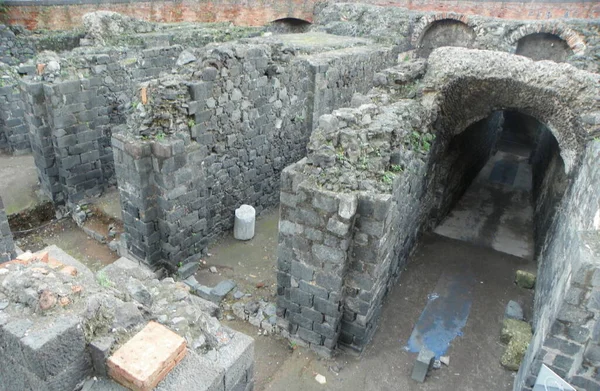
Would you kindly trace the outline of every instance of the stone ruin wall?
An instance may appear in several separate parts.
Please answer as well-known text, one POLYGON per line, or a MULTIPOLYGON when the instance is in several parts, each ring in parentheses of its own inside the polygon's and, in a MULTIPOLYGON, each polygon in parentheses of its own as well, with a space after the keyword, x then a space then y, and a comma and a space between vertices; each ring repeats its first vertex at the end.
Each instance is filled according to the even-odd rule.
MULTIPOLYGON (((206 29, 191 27, 172 31, 153 24, 116 20, 123 33, 100 37, 93 23, 89 23, 86 44, 127 45, 128 49, 104 47, 80 48, 56 58, 64 67, 56 74, 37 78, 34 64, 20 67, 21 76, 12 76, 6 90, 6 119, 5 139, 13 140, 12 151, 33 149, 43 189, 54 201, 73 204, 101 191, 106 186, 115 183, 113 150, 109 141, 115 125, 123 125, 132 108, 133 96, 138 96, 137 83, 156 78, 162 72, 172 70, 180 52, 199 40, 203 43, 254 33, 234 30, 227 34, 215 37, 206 33, 206 29), (21 100, 17 99, 17 88, 22 91, 21 100), (87 102, 79 105, 70 104, 76 101, 87 102), (155 44, 164 48, 148 49, 155 44), (124 27, 130 23, 133 27, 128 30, 124 27)), ((364 5, 343 4, 326 7, 318 16, 316 29, 343 35, 366 35, 371 39, 405 49, 417 46, 421 31, 426 31, 427 24, 438 20, 430 15, 404 12, 396 8, 386 8, 384 12, 374 12, 378 8, 364 5)), ((342 53, 323 53, 310 59, 316 77, 307 79, 308 91, 315 91, 310 97, 309 109, 295 117, 312 124, 319 116, 348 103, 354 91, 368 91, 371 78, 358 76, 369 67, 368 61, 359 64, 351 50, 359 52, 364 49, 356 48, 342 53)), ((547 22, 535 24, 515 21, 502 21, 479 17, 464 18, 456 15, 444 15, 466 21, 477 33, 475 47, 515 51, 515 37, 528 32, 556 28, 547 22)), ((590 59, 597 54, 597 39, 592 28, 582 22, 568 21, 557 25, 564 34, 571 34, 573 49, 582 51, 581 41, 585 39, 584 52, 568 59, 572 64, 589 69, 590 59)), ((141 237, 133 222, 129 226, 131 237, 138 238, 136 254, 148 253, 158 258, 157 250, 142 251, 141 237)), ((215 220, 214 236, 230 223, 230 217, 215 220)), ((268 174, 272 181, 265 186, 273 196, 276 191, 276 174, 268 174)), ((182 250, 179 243, 166 251, 172 258, 182 250)), ((195 251, 196 244, 187 243, 182 251, 195 251)), ((262 200, 260 207, 276 203, 274 195, 269 202, 262 200)), ((294 148, 301 151, 306 141, 299 140, 294 148)), ((297 152, 286 164, 298 159, 304 152, 297 152)), ((127 209, 135 216, 142 205, 127 209)), ((275 126, 281 126, 281 121, 269 118, 275 126)), ((162 230, 154 224, 143 229, 162 230)), ((273 163, 283 169, 281 158, 273 163)), ((215 210, 214 216, 220 216, 220 210, 215 210)), ((200 119, 195 129, 203 125, 200 119)), ((211 238, 212 233, 205 233, 205 237, 211 238)), ((226 201, 227 206, 237 203, 226 201)), ((42 57, 46 63, 52 59, 42 57)), ((166 240, 171 234, 161 236, 166 240)))
MULTIPOLYGON (((383 298, 401 271, 421 229, 426 228, 432 211, 436 214, 440 199, 433 184, 443 182, 446 175, 442 168, 432 169, 432 164, 441 160, 449 139, 443 133, 459 131, 451 122, 438 123, 413 103, 386 103, 384 90, 368 94, 384 101, 383 105, 373 105, 374 100, 358 101, 355 109, 341 109, 322 117, 311 138, 308 158, 285 169, 282 178, 280 240, 278 253, 279 315, 283 318, 280 323, 290 336, 327 355, 337 343, 361 351, 375 330, 383 298), (411 139, 411 134, 429 128, 437 137, 431 149, 415 151, 420 145, 411 139), (392 133, 386 137, 386 153, 380 154, 368 150, 381 141, 383 128, 392 133), (368 149, 359 149, 352 140, 360 139, 368 149), (403 169, 393 174, 394 162, 398 163, 403 169), (376 173, 361 180, 375 166, 376 173), (399 148, 399 160, 394 149, 399 148), (383 185, 391 181, 390 189, 383 185)), ((581 256, 580 251, 587 252, 582 236, 589 230, 597 230, 589 216, 597 214, 599 198, 592 189, 596 170, 589 165, 596 158, 598 143, 586 138, 589 147, 584 152, 577 143, 585 143, 579 134, 573 138, 555 133, 566 158, 566 167, 573 184, 556 208, 558 213, 545 229, 546 235, 539 259, 534 325, 536 333, 514 389, 531 387, 541 361, 552 367, 559 367, 567 379, 579 387, 598 387, 598 380, 595 376, 597 346, 592 335, 599 322, 595 308, 593 271, 597 262, 581 256), (561 331, 560 337, 545 339, 554 318, 557 322, 551 329, 570 328, 580 332, 576 335, 561 331), (567 289, 577 289, 576 309, 563 301, 567 289), (568 288, 578 272, 587 277, 576 277, 585 288, 568 288), (579 155, 584 156, 582 171, 577 170, 579 155), (573 156, 567 151, 575 147, 573 156)), ((593 133, 597 125, 594 87, 590 87, 585 97, 575 97, 575 107, 588 109, 579 116, 579 124, 561 128, 593 133)), ((434 89, 431 81, 445 73, 430 61, 422 102, 425 107, 433 101, 428 96, 434 89)), ((564 89, 566 105, 577 88, 565 87, 560 80, 553 88, 564 89)), ((453 56, 448 48, 434 57, 440 66, 453 56)), ((546 122, 559 127, 561 119, 548 117, 546 122)), ((443 113, 453 113, 461 109, 444 107, 443 113)), ((579 77, 582 83, 593 76, 582 73, 579 77)), ((497 96, 490 99, 500 99, 491 107, 500 108, 502 99, 497 96)), ((518 107, 519 92, 515 88, 514 104, 518 107)), ((466 74, 478 65, 465 66, 466 74)), ((545 100, 542 95, 538 103, 543 109, 545 100)), ((559 113, 569 120, 573 114, 559 113)), ((491 72, 488 61, 484 73, 491 72)), ((474 51, 473 56, 487 56, 474 51)), ((512 58, 502 58, 506 65, 512 58)), ((493 137, 494 124, 489 131, 493 137)))
POLYGON ((172 70, 183 47, 179 43, 197 42, 202 43, 231 39, 231 34, 242 36, 252 34, 253 30, 232 30, 228 32, 217 32, 217 27, 207 28, 191 26, 182 33, 152 26, 142 26, 154 33, 140 36, 134 30, 115 35, 98 36, 91 27, 86 44, 95 46, 81 47, 60 56, 43 51, 33 60, 20 66, 14 71, 6 66, 5 85, 0 91, 3 96, 4 137, 6 149, 15 153, 33 152, 42 189, 55 203, 66 203, 73 205, 85 198, 98 194, 107 186, 116 184, 111 137, 114 127, 125 123, 126 116, 132 109, 131 104, 137 83, 157 77, 160 73, 172 70), (36 64, 43 64, 40 70, 36 64))
POLYGON ((189 67, 187 77, 164 77, 146 87, 151 109, 161 117, 160 101, 169 100, 169 85, 176 87, 178 98, 175 105, 181 112, 172 114, 171 123, 179 124, 183 130, 156 141, 156 134, 167 134, 169 126, 156 125, 160 120, 140 127, 137 123, 113 139, 124 220, 129 240, 128 247, 136 256, 154 262, 165 260, 172 265, 199 260, 209 243, 234 225, 231 211, 246 202, 260 210, 278 204, 279 174, 284 167, 304 156, 306 144, 313 126, 311 119, 329 107, 344 103, 350 96, 349 91, 366 90, 365 80, 372 79, 374 72, 392 64, 396 56, 390 48, 361 46, 329 52, 329 58, 325 61, 318 55, 289 55, 275 46, 256 44, 221 45, 198 54, 199 60, 189 67), (141 143, 135 132, 149 127, 150 140, 141 143))
POLYGON ((25 253, 12 261, 0 264, 0 359, 4 368, 0 375, 0 388, 4 390, 37 390, 60 391, 79 389, 91 376, 94 389, 125 389, 107 378, 107 359, 150 322, 162 323, 187 342, 185 357, 165 378, 155 390, 177 390, 181 389, 218 391, 251 390, 254 383, 254 342, 252 338, 222 325, 219 321, 220 309, 217 305, 194 295, 186 285, 171 278, 158 279, 152 271, 132 260, 121 258, 95 273, 54 245, 37 254, 25 253))
MULTIPOLYGON (((337 121, 352 121, 361 127, 377 116, 394 116, 408 111, 425 121, 419 125, 402 116, 396 125, 406 129, 431 123, 418 107, 398 103, 361 109, 361 98, 353 102, 354 92, 368 93, 375 73, 394 64, 397 51, 415 48, 429 23, 437 19, 428 14, 409 13, 392 7, 381 13, 377 7, 341 4, 328 7, 318 16, 316 29, 340 35, 364 36, 384 46, 359 46, 322 53, 295 51, 284 53, 279 42, 250 41, 193 49, 197 36, 155 31, 125 34, 127 48, 81 48, 57 58, 67 72, 48 73, 47 79, 36 76, 35 63, 18 68, 22 76, 12 76, 3 101, 7 120, 23 116, 43 187, 55 202, 76 203, 117 180, 121 194, 128 250, 153 264, 165 259, 170 264, 195 261, 210 241, 232 225, 231 211, 241 203, 250 202, 260 209, 276 204, 281 185, 281 215, 278 283, 280 327, 327 355, 339 343, 360 351, 373 335, 384 295, 397 278, 421 230, 432 224, 431 207, 451 198, 432 195, 432 184, 445 176, 440 173, 426 177, 435 155, 444 150, 448 140, 438 136, 429 151, 422 151, 424 138, 409 143, 417 150, 388 157, 389 147, 402 141, 381 133, 377 137, 386 158, 402 168, 402 176, 395 172, 362 185, 376 194, 343 195, 335 186, 330 189, 304 183, 306 159, 284 170, 279 184, 280 170, 304 156, 311 130, 331 126, 321 115, 351 104, 358 105, 354 110, 336 112, 337 121), (165 103, 179 109, 167 116, 179 129, 172 135, 160 120, 143 125, 140 112, 161 114, 165 103), (184 50, 197 57, 190 65, 175 65, 184 50), (148 110, 142 108, 142 88, 149 99, 148 110), (147 49, 148 45, 161 45, 165 48, 147 49)), ((568 215, 561 206, 542 249, 539 278, 541 286, 557 294, 547 304, 536 301, 537 331, 517 383, 522 384, 541 361, 553 365, 572 361, 566 372, 573 382, 594 382, 593 375, 579 370, 592 362, 597 346, 589 341, 597 332, 596 312, 583 327, 590 335, 568 342, 560 355, 544 338, 548 329, 560 342, 573 337, 561 328, 571 321, 561 318, 550 328, 556 313, 565 305, 561 294, 569 285, 584 292, 574 305, 593 310, 596 285, 594 267, 563 263, 559 254, 578 254, 583 240, 574 233, 591 228, 587 213, 568 215), (567 276, 586 268, 592 270, 571 285, 567 276), (558 243, 572 243, 563 249, 558 243)), ((597 71, 598 37, 596 24, 579 21, 534 23, 452 15, 438 16, 464 21, 476 31, 474 48, 514 52, 520 36, 537 31, 557 32, 568 40, 575 55, 567 61, 581 69, 597 71)), ((566 149, 565 161, 577 183, 589 182, 593 169, 577 171, 579 151, 566 149)), ((573 209, 582 202, 593 213, 595 195, 570 192, 561 203, 573 209)), ((420 94, 411 80, 404 80, 405 84, 391 95, 413 98, 420 94)), ((496 124, 481 124, 487 135, 481 141, 483 146, 490 145, 496 134, 496 124)), ((20 131, 5 132, 5 141, 22 134, 21 123, 11 122, 20 131)), ((591 113, 583 126, 595 126, 597 114, 591 113)), ((385 166, 377 155, 376 172, 385 166)), ((399 62, 412 60, 406 54, 399 62)))
POLYGON ((530 2, 509 1, 457 0, 450 5, 445 0, 421 0, 417 2, 408 0, 396 0, 383 2, 378 0, 343 1, 341 2, 313 0, 266 0, 261 2, 261 8, 231 0, 191 0, 156 2, 146 0, 122 2, 106 0, 98 2, 75 2, 71 0, 50 0, 41 5, 35 5, 29 0, 7 0, 8 9, 6 17, 10 22, 24 25, 31 29, 48 29, 57 30, 73 28, 81 25, 82 16, 87 13, 102 10, 109 10, 141 19, 157 22, 233 22, 238 25, 262 26, 274 21, 286 18, 294 18, 313 22, 314 13, 327 3, 365 3, 375 5, 384 5, 390 8, 405 8, 417 12, 446 12, 453 11, 473 15, 480 15, 508 19, 542 20, 560 18, 571 18, 592 19, 600 17, 600 9, 597 4, 582 0, 550 0, 530 2))
MULTIPOLYGON (((368 5, 338 4, 321 9, 315 20, 317 29, 340 35, 366 36, 379 42, 396 45, 403 51, 419 45, 419 41, 430 25, 440 19, 447 19, 466 23, 476 34, 474 47, 479 48, 514 52, 519 38, 539 31, 557 34, 567 40, 577 55, 569 58, 569 62, 583 69, 597 71, 597 62, 592 60, 598 55, 598 37, 597 26, 586 21, 568 20, 561 22, 524 22, 493 19, 477 16, 468 16, 456 13, 438 14, 406 13, 402 8, 386 8, 384 12, 372 12, 374 8, 368 5)), ((124 122, 126 109, 122 103, 130 100, 132 85, 170 69, 176 58, 167 54, 153 54, 151 49, 145 53, 118 59, 118 55, 107 53, 112 58, 88 59, 88 65, 78 63, 78 67, 89 68, 84 77, 96 72, 103 77, 103 87, 109 88, 112 96, 108 96, 112 108, 110 116, 120 117, 119 124, 124 122), (146 66, 142 64, 111 65, 109 69, 99 70, 102 64, 96 62, 109 61, 105 64, 145 56, 157 56, 153 61, 161 64, 146 66), (126 82, 119 82, 123 72, 129 73, 126 82)), ((149 24, 132 23, 136 28, 124 31, 116 36, 112 36, 105 44, 126 45, 130 54, 134 46, 141 51, 145 47, 180 45, 184 47, 192 47, 214 41, 226 40, 247 34, 242 30, 230 26, 218 37, 216 26, 209 35, 204 30, 191 27, 175 32, 149 24)), ((18 79, 8 74, 2 87, 4 127, 0 141, 0 146, 12 152, 23 153, 30 151, 28 127, 23 114, 25 97, 18 99, 17 89, 18 79)), ((13 64, 17 61, 25 60, 46 49, 57 50, 72 49, 85 33, 80 30, 72 33, 61 33, 39 36, 12 33, 0 42, 0 47, 6 54, 3 61, 13 64)), ((108 143, 110 133, 98 138, 105 150, 99 150, 100 155, 105 155, 103 172, 104 182, 111 183, 112 169, 110 163, 108 143)), ((56 200, 56 185, 47 185, 47 194, 53 194, 56 200)), ((324 114, 334 108, 321 105, 316 95, 317 105, 325 109, 317 114, 324 114)), ((87 57, 88 53, 75 51, 74 55, 65 55, 69 61, 77 55, 87 57)), ((29 68, 19 71, 30 76, 36 69, 29 68)), ((46 170, 45 163, 39 163, 40 170, 46 170)), ((38 144, 38 149, 45 148, 43 142, 38 144)), ((68 81, 70 76, 59 81, 68 81)))
POLYGON ((153 77, 173 64, 181 48, 176 46, 171 48, 141 50, 138 57, 135 52, 116 51, 101 53, 75 53, 79 62, 73 71, 80 79, 60 78, 60 73, 51 81, 41 80, 36 76, 25 77, 21 85, 27 99, 25 103, 25 117, 29 126, 31 144, 43 191, 56 203, 76 204, 85 198, 99 193, 109 184, 116 184, 113 154, 110 142, 113 127, 124 122, 124 113, 131 109, 132 89, 136 81, 153 77))
POLYGON ((555 217, 550 226, 538 259, 538 268, 534 306, 534 321, 535 333, 515 383, 515 389, 530 390, 541 365, 545 364, 562 376, 574 386, 584 390, 598 388, 600 384, 597 371, 600 366, 598 358, 598 337, 600 330, 600 309, 598 305, 598 296, 600 291, 598 257, 599 227, 599 213, 600 199, 592 184, 598 180, 599 170, 597 164, 600 148, 599 141, 589 141, 586 149, 583 153, 582 163, 577 173, 571 177, 570 186, 561 202, 555 217))
POLYGON ((0 263, 3 263, 13 259, 16 255, 15 247, 12 234, 2 200, 0 198, 0 263))

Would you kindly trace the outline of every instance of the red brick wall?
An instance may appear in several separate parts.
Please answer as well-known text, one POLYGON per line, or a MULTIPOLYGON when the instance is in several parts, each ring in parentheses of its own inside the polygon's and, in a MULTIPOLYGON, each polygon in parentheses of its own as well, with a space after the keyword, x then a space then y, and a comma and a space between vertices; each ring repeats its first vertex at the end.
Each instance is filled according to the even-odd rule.
MULTIPOLYGON (((291 17, 312 21, 313 7, 320 0, 248 0, 244 1, 234 0, 176 0, 161 2, 141 2, 114 4, 35 6, 9 6, 6 17, 9 24, 24 24, 28 29, 66 29, 81 25, 83 14, 97 10, 110 10, 142 19, 160 22, 177 22, 186 21, 213 22, 230 21, 237 25, 252 26, 264 25, 276 19, 291 17)), ((600 3, 596 2, 506 2, 442 0, 396 0, 390 1, 372 0, 351 1, 387 6, 399 6, 422 11, 450 11, 470 15, 474 14, 511 19, 600 18, 600 3)))

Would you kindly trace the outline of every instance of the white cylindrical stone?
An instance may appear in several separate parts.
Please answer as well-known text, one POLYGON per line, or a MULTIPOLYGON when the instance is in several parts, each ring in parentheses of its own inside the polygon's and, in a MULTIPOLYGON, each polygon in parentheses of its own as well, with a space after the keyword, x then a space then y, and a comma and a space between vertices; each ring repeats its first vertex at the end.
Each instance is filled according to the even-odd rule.
POLYGON ((255 210, 252 206, 248 205, 242 205, 237 209, 235 210, 234 233, 234 238, 240 240, 249 240, 254 237, 255 225, 255 210))

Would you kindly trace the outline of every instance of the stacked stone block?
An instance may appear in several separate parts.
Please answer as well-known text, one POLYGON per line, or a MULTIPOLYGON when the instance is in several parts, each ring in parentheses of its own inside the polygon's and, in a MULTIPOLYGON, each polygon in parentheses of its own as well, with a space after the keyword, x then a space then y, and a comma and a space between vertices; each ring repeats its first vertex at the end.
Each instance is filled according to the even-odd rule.
POLYGON ((370 340, 376 328, 385 294, 399 277, 404 267, 424 220, 419 204, 423 201, 423 187, 418 185, 426 173, 427 165, 418 159, 393 185, 393 194, 375 194, 366 192, 348 193, 327 192, 312 185, 310 179, 300 173, 304 160, 285 169, 282 174, 278 258, 278 306, 281 326, 292 336, 310 344, 311 348, 328 355, 337 344, 360 352, 370 340))
POLYGON ((340 194, 324 191, 316 191, 299 182, 299 176, 295 173, 293 164, 282 172, 278 259, 278 309, 281 323, 289 334, 309 344, 312 349, 326 355, 330 355, 338 340, 343 312, 342 300, 343 298, 344 278, 348 271, 349 249, 353 233, 352 229, 357 207, 357 196, 340 194))
MULTIPOLYGON (((324 114, 329 114, 334 110, 348 105, 356 92, 367 93, 372 87, 375 73, 396 63, 397 51, 384 47, 370 46, 368 47, 355 47, 336 50, 319 54, 318 56, 311 56, 308 60, 314 74, 314 110, 312 118, 317 119, 324 114)), ((317 127, 317 121, 313 122, 313 128, 317 127)))
POLYGON ((52 130, 48 118, 48 110, 46 103, 44 92, 44 88, 42 83, 23 83, 21 87, 23 91, 25 114, 25 120, 29 130, 29 135, 30 143, 40 182, 41 190, 53 201, 59 203, 64 203, 64 196, 59 178, 59 172, 54 150, 52 138, 52 130))
POLYGON ((17 65, 34 56, 36 51, 33 43, 26 39, 21 39, 21 37, 15 34, 15 31, 22 32, 23 27, 15 26, 8 26, 0 23, 0 62, 10 65, 17 65))
POLYGON ((5 211, 3 203, 0 197, 0 263, 6 262, 12 259, 16 256, 15 247, 13 240, 13 238, 5 211))
POLYGON ((12 139, 17 140, 17 132, 24 128, 30 133, 25 136, 28 145, 30 140, 42 188, 54 202, 74 204, 89 196, 97 194, 107 185, 116 183, 113 153, 111 143, 112 127, 125 123, 125 113, 131 110, 131 102, 134 91, 132 87, 136 82, 155 76, 173 65, 182 47, 143 50, 140 62, 134 55, 120 50, 110 50, 86 53, 81 56, 74 55, 81 72, 86 71, 89 76, 76 80, 55 81, 51 83, 35 81, 30 78, 24 79, 21 85, 24 110, 7 112, 3 115, 17 116, 24 112, 25 127, 15 124, 12 139))
POLYGON ((119 187, 123 222, 127 228, 127 248, 134 256, 152 263, 158 262, 162 256, 161 246, 159 241, 160 235, 156 222, 158 215, 158 206, 152 181, 153 165, 151 147, 149 143, 139 144, 120 135, 115 135, 112 139, 116 174, 119 179, 119 187))
MULTIPOLYGON (((131 170, 141 170, 133 176, 149 176, 145 181, 150 184, 156 196, 157 212, 152 220, 160 237, 160 246, 164 259, 173 265, 197 260, 210 242, 233 226, 235 209, 243 204, 250 204, 259 212, 278 203, 279 174, 286 165, 302 158, 305 154, 314 112, 321 111, 314 98, 316 73, 332 72, 340 57, 340 71, 351 72, 350 52, 333 53, 326 62, 332 67, 319 68, 313 65, 319 55, 290 56, 281 54, 279 46, 240 43, 219 46, 198 54, 204 56, 193 64, 200 69, 188 77, 165 75, 148 85, 147 93, 152 102, 172 102, 171 108, 183 107, 188 116, 180 121, 189 127, 189 133, 177 132, 166 137, 147 136, 147 142, 124 134, 116 136, 116 140, 150 144, 151 170, 144 164, 131 168, 122 167, 117 170, 125 211, 129 202, 139 204, 123 184, 129 182, 131 170), (172 96, 163 85, 185 84, 186 97, 172 96)), ((367 83, 362 79, 393 61, 389 48, 360 48, 360 65, 355 72, 358 76, 343 87, 367 92, 367 83), (363 66, 370 61, 371 69, 363 66)), ((125 227, 131 241, 130 247, 142 249, 146 244, 135 222, 126 215, 125 227)), ((327 105, 349 103, 349 94, 345 92, 327 105)), ((157 260, 147 249, 135 255, 152 255, 151 263, 157 260)), ((330 93, 337 88, 335 83, 326 88, 330 93)), ((124 133, 139 132, 138 125, 124 133)), ((151 112, 165 109, 154 105, 151 112)), ((135 206, 142 212, 145 206, 135 206)), ((162 132, 172 132, 172 127, 162 132)))
POLYGON ((23 89, 27 97, 26 104, 27 120, 29 127, 31 143, 42 187, 54 202, 66 202, 75 204, 84 198, 99 193, 105 184, 100 153, 100 145, 108 128, 108 110, 105 99, 98 94, 99 78, 91 78, 52 84, 32 83, 24 83, 23 89))
MULTIPOLYGON (((532 365, 523 390, 531 390, 541 365, 544 364, 579 390, 588 390, 600 388, 600 377, 596 369, 600 367, 600 269, 597 265, 585 264, 577 273, 570 287, 566 293, 565 299, 553 324, 537 356, 532 365)), ((593 253, 596 261, 600 255, 598 244, 598 237, 591 240, 583 240, 587 243, 593 242, 596 250, 583 250, 593 253)))
POLYGON ((0 148, 4 149, 10 152, 18 154, 25 153, 30 151, 30 143, 28 133, 28 129, 25 123, 23 103, 17 79, 3 79, 0 88, 0 130, 1 134, 0 139, 0 148))
POLYGON ((100 141, 103 137, 109 121, 106 100, 97 92, 101 83, 100 78, 93 78, 88 79, 62 82, 44 86, 44 95, 51 108, 50 123, 52 127, 53 145, 61 182, 69 204, 75 204, 87 197, 99 193, 105 184, 100 157, 100 141))
POLYGON ((419 207, 424 198, 423 188, 419 186, 419 182, 426 172, 426 164, 421 161, 415 161, 415 165, 407 169, 411 174, 399 176, 394 183, 392 195, 359 194, 354 233, 354 239, 351 255, 350 271, 345 281, 344 315, 340 340, 341 344, 360 352, 365 347, 372 337, 378 322, 384 297, 398 279, 417 240, 417 236, 425 221, 419 207))

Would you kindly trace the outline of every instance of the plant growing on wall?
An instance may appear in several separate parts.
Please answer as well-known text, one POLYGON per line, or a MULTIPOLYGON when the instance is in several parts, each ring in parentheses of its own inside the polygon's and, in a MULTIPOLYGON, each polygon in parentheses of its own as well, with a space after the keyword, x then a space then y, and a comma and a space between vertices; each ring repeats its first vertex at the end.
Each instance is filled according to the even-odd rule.
POLYGON ((392 172, 385 172, 382 176, 381 180, 382 180, 383 183, 388 184, 392 184, 395 176, 392 172))
POLYGON ((431 147, 431 143, 435 138, 432 134, 428 133, 420 133, 416 131, 412 131, 409 136, 408 143, 413 151, 418 152, 425 153, 429 152, 431 147))

